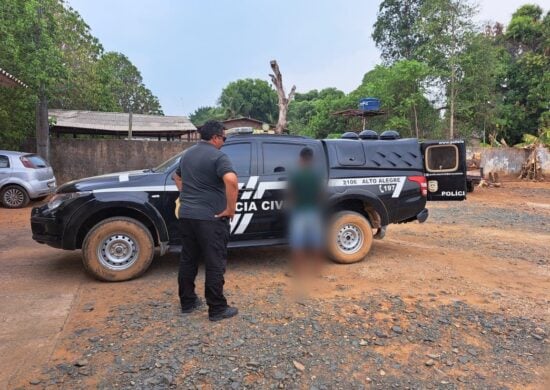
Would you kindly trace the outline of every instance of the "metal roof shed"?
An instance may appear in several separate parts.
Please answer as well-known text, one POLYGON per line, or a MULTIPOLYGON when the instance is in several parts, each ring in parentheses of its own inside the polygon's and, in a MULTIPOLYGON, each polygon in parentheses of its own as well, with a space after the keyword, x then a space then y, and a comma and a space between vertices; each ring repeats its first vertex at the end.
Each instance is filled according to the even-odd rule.
MULTIPOLYGON (((93 111, 67 110, 51 109, 49 112, 49 117, 52 123, 50 131, 54 134, 73 134, 74 138, 79 134, 96 135, 108 135, 118 137, 129 137, 129 130, 130 114, 126 113, 101 112, 93 111)), ((131 114, 132 128, 132 137, 160 138, 164 137, 168 140, 181 139, 186 136, 188 141, 197 139, 197 128, 184 116, 162 116, 138 114, 131 114)))

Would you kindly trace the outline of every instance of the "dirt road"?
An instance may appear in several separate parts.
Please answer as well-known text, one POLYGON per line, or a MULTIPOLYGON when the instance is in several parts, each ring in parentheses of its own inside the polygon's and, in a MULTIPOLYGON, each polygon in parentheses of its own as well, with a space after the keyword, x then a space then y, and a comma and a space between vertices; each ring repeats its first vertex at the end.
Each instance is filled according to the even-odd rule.
MULTIPOLYGON (((550 276, 550 183, 505 183, 502 189, 476 189, 466 202, 430 204, 431 216, 425 224, 390 225, 385 240, 375 242, 367 261, 347 266, 327 264, 321 278, 310 284, 306 293, 285 276, 287 251, 283 248, 232 250, 226 280, 228 300, 240 308, 241 314, 233 320, 212 324, 207 320, 206 309, 184 317, 179 312, 176 289, 177 257, 172 255, 157 259, 146 275, 135 281, 113 284, 96 282, 83 273, 79 252, 64 252, 34 243, 30 237, 28 218, 31 209, 17 211, 0 209, 0 310, 2 325, 0 332, 0 388, 208 388, 302 388, 311 389, 354 388, 441 388, 537 389, 549 388, 550 276)), ((201 271, 197 285, 202 294, 203 275, 201 271)))

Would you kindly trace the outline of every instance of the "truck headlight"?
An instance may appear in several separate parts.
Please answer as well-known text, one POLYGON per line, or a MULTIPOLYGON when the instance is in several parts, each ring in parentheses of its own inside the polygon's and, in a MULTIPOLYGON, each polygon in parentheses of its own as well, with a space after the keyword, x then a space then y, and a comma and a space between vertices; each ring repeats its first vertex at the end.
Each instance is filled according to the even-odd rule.
POLYGON ((55 194, 48 203, 48 210, 52 210, 57 208, 66 201, 82 197, 91 194, 91 191, 85 191, 81 192, 63 193, 55 194))

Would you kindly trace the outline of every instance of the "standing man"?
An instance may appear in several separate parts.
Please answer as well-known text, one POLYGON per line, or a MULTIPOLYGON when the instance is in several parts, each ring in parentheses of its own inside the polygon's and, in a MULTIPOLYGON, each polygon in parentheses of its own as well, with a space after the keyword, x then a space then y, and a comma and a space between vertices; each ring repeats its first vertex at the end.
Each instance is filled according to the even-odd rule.
POLYGON ((180 204, 179 217, 182 236, 182 246, 178 279, 181 308, 183 313, 190 313, 199 307, 201 303, 195 292, 195 279, 197 274, 199 258, 205 263, 205 295, 209 310, 209 320, 218 321, 235 316, 238 312, 237 308, 229 307, 223 293, 224 277, 227 260, 227 245, 229 237, 229 223, 235 212, 238 189, 238 181, 229 159, 220 149, 226 140, 223 124, 216 121, 207 121, 200 130, 201 141, 183 153, 178 167, 173 177, 180 192, 180 204))
POLYGON ((305 276, 305 271, 313 271, 313 274, 319 274, 322 258, 324 238, 324 231, 323 204, 325 196, 324 179, 314 165, 314 151, 309 147, 304 147, 299 153, 299 167, 291 173, 288 183, 288 200, 290 208, 289 242, 292 249, 291 266, 292 270, 291 274, 298 276, 305 276))

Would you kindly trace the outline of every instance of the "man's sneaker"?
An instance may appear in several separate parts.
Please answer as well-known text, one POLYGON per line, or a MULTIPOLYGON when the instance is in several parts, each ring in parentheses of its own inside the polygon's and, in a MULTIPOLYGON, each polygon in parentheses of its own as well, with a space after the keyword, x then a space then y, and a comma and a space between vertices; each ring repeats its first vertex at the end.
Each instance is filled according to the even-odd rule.
POLYGON ((200 298, 197 297, 196 299, 190 307, 181 309, 181 312, 185 314, 191 313, 202 306, 202 302, 200 298))
POLYGON ((212 321, 220 321, 224 319, 230 318, 238 314, 238 310, 236 307, 232 307, 228 306, 225 310, 220 313, 213 315, 209 315, 209 320, 212 321))

